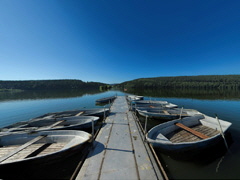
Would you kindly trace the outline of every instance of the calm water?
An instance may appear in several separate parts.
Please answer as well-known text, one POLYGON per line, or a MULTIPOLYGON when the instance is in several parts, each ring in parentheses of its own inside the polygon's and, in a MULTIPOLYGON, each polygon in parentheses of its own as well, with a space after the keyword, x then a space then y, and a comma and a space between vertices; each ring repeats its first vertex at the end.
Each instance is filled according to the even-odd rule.
MULTIPOLYGON (((174 91, 143 91, 133 92, 131 93, 136 94, 140 94, 144 95, 146 99, 165 100, 178 105, 178 106, 191 109, 195 109, 203 113, 213 117, 217 114, 219 118, 233 123, 229 130, 228 141, 231 144, 227 152, 226 149, 223 145, 217 147, 199 157, 195 157, 187 160, 182 160, 181 157, 176 159, 160 153, 158 152, 159 157, 164 164, 164 166, 170 178, 175 179, 240 179, 240 173, 239 169, 240 159, 240 97, 239 92, 229 92, 209 91, 211 92, 203 91, 182 91, 178 92, 174 91)), ((156 124, 156 121, 149 123, 148 129, 152 127, 156 124)))
MULTIPOLYGON (((230 145, 229 151, 222 150, 221 147, 215 149, 204 157, 199 159, 198 157, 188 160, 181 160, 167 156, 158 152, 160 158, 170 178, 177 179, 222 179, 227 179, 240 178, 240 172, 238 168, 240 161, 240 99, 239 92, 224 92, 212 91, 208 92, 202 91, 193 92, 187 91, 186 92, 180 91, 176 92, 164 91, 146 91, 142 92, 130 92, 133 94, 144 95, 146 99, 166 100, 185 108, 195 109, 210 116, 215 116, 216 113, 219 118, 233 123, 229 131, 233 141, 230 145)), ((95 100, 99 98, 115 95, 122 95, 126 94, 119 91, 110 91, 102 93, 94 92, 24 92, 15 94, 8 93, 0 94, 0 128, 19 121, 25 121, 49 112, 52 112, 77 109, 84 107, 88 108, 99 107, 95 105, 95 100)), ((150 121, 148 128, 151 128, 151 123, 150 121)))
POLYGON ((91 95, 87 92, 82 92, 78 93, 74 92, 58 92, 48 92, 50 93, 44 92, 45 93, 38 92, 34 92, 30 92, 14 93, 15 94, 8 93, 0 94, 0 113, 1 117, 0 122, 0 128, 16 122, 21 121, 25 121, 38 116, 42 115, 46 113, 53 112, 78 109, 84 108, 92 108, 103 107, 95 105, 95 100, 101 98, 109 96, 118 95, 123 95, 123 93, 116 91, 110 91, 102 93, 96 92, 91 92, 91 95))

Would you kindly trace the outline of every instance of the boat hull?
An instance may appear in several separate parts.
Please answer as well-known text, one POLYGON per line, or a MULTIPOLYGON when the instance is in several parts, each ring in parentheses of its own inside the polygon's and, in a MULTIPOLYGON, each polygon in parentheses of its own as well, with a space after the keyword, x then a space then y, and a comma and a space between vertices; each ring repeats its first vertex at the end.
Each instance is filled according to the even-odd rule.
POLYGON ((170 120, 179 118, 179 117, 177 114, 176 116, 174 115, 175 116, 169 115, 159 114, 147 112, 139 111, 137 112, 142 116, 144 117, 148 116, 146 117, 155 119, 166 120, 170 120))
MULTIPOLYGON (((195 115, 195 116, 183 118, 182 120, 173 120, 159 125, 154 127, 147 133, 146 137, 149 142, 156 148, 165 153, 170 154, 179 154, 198 153, 207 148, 214 146, 224 139, 222 138, 220 132, 220 128, 218 123, 216 119, 205 115, 195 115), (174 124, 181 123, 188 127, 197 128, 200 130, 200 126, 207 134, 208 138, 204 139, 199 138, 184 130, 183 130, 174 124)), ((224 134, 231 125, 231 123, 226 121, 220 120, 220 122, 224 134)))
POLYGON ((64 117, 81 116, 94 116, 103 117, 108 115, 110 110, 109 108, 95 108, 91 109, 85 109, 73 110, 57 112, 48 113, 32 119, 29 121, 33 121, 41 119, 45 119, 60 118, 64 117))
POLYGON ((177 154, 198 153, 193 151, 201 151, 205 149, 206 148, 210 148, 214 146, 219 143, 219 142, 223 140, 221 136, 222 135, 219 135, 215 137, 203 142, 190 143, 182 144, 165 144, 155 143, 151 143, 155 149, 156 148, 157 148, 163 152, 170 154, 177 154))
MULTIPOLYGON (((82 131, 78 131, 70 130, 72 131, 62 130, 57 131, 44 131, 26 135, 21 137, 21 139, 27 138, 33 138, 40 135, 47 135, 52 137, 54 141, 58 141, 62 138, 59 136, 63 136, 63 141, 65 138, 71 141, 71 140, 75 141, 75 139, 69 136, 83 136, 76 139, 76 142, 72 143, 68 142, 69 143, 68 147, 64 147, 56 152, 52 152, 47 154, 34 157, 25 158, 21 160, 12 161, 4 163, 4 161, 0 163, 0 178, 7 179, 27 179, 38 178, 45 174, 47 175, 49 171, 55 170, 53 166, 59 163, 64 163, 66 159, 67 159, 77 154, 87 145, 91 135, 82 131), (49 167, 53 168, 54 169, 49 169, 49 167), (43 175, 39 175, 40 172, 43 175), (38 177, 34 177, 35 174, 38 177), (45 169, 45 171, 42 170, 45 169)), ((14 144, 15 138, 14 136, 17 136, 24 133, 17 133, 6 136, 1 137, 1 141, 0 143, 3 147, 4 143, 3 138, 9 138, 12 143, 10 144, 14 144)), ((20 139, 16 139, 16 142, 20 140, 20 139)), ((1 147, 0 150, 1 152, 1 147)))
POLYGON ((93 116, 75 116, 71 117, 46 119, 39 119, 34 121, 26 122, 20 126, 18 126, 11 128, 4 128, 3 131, 0 132, 0 136, 2 133, 2 135, 6 134, 10 132, 22 131, 29 132, 36 131, 63 130, 82 130, 87 129, 92 127, 92 123, 95 124, 96 124, 99 119, 99 117, 93 116), (55 127, 54 125, 55 123, 55 127))

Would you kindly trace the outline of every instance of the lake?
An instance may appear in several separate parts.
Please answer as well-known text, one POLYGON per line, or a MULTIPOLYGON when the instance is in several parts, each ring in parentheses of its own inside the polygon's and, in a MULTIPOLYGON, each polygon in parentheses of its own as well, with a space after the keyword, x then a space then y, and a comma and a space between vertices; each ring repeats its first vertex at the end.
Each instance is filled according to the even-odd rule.
MULTIPOLYGON (((214 118, 216 113, 220 119, 232 122, 232 126, 229 130, 229 136, 228 140, 230 146, 228 152, 223 147, 218 147, 208 154, 200 158, 198 157, 186 160, 173 158, 158 152, 157 153, 167 172, 170 178, 177 179, 227 179, 240 178, 240 172, 238 169, 238 165, 240 161, 240 93, 237 91, 211 91, 189 90, 168 91, 160 90, 156 91, 148 90, 143 91, 134 91, 126 92, 132 94, 143 95, 145 99, 158 100, 165 100, 178 105, 180 107, 191 109, 195 109, 214 118)), ((85 92, 76 91, 72 92, 67 91, 50 92, 36 91, 12 93, 0 93, 0 113, 1 117, 0 122, 0 128, 19 121, 25 121, 38 116, 51 112, 79 109, 84 107, 89 108, 102 107, 95 104, 95 100, 101 98, 116 95, 125 95, 124 92, 112 90, 113 91, 101 92, 97 91, 85 92)), ((152 127, 154 123, 149 122, 148 129, 152 127)))

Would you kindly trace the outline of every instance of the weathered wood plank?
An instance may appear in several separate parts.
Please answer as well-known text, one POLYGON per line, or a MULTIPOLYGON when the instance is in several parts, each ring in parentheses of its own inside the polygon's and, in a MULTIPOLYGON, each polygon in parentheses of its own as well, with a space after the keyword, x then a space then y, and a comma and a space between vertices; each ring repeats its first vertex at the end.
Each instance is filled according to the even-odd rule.
POLYGON ((208 136, 207 136, 201 133, 190 128, 186 126, 181 123, 176 123, 175 125, 182 128, 187 131, 188 131, 197 136, 203 139, 206 139, 210 137, 208 136))
POLYGON ((162 179, 162 175, 160 178, 155 171, 160 171, 154 168, 152 164, 154 163, 150 161, 149 155, 144 146, 143 147, 143 142, 140 136, 132 118, 130 119, 128 113, 130 114, 127 103, 125 97, 117 97, 112 106, 111 107, 111 112, 105 121, 106 123, 102 128, 99 133, 93 145, 93 148, 84 163, 76 179, 79 180, 112 179, 162 179))
POLYGON ((21 151, 20 151, 7 159, 1 163, 7 163, 18 160, 24 159, 37 150, 42 146, 45 144, 33 144, 25 148, 21 151))
POLYGON ((163 109, 164 114, 169 115, 170 115, 168 111, 164 110, 163 109))
POLYGON ((19 152, 25 148, 36 142, 45 137, 47 136, 39 136, 35 138, 20 146, 14 150, 12 151, 8 154, 0 158, 0 163, 4 161, 9 158, 15 154, 19 152))
POLYGON ((21 145, 12 145, 14 146, 10 146, 2 147, 0 149, 0 157, 1 157, 9 153, 21 145))
POLYGON ((85 112, 83 111, 80 112, 74 116, 79 116, 85 112))
POLYGON ((55 123, 47 127, 52 128, 53 128, 58 125, 65 121, 66 120, 62 120, 58 121, 55 123))
MULTIPOLYGON (((173 133, 171 133, 166 136, 170 141, 174 143, 187 142, 192 142, 201 140, 202 139, 197 136, 196 136, 189 132, 183 129, 179 129, 173 133)), ((190 128, 192 129, 206 135, 206 136, 211 137, 216 135, 219 134, 219 131, 215 129, 210 128, 200 124, 190 128)))
POLYGON ((44 155, 50 153, 52 153, 56 151, 60 150, 64 147, 66 143, 53 143, 50 145, 36 156, 39 156, 44 155))
POLYGON ((174 143, 185 142, 191 142, 200 140, 200 138, 199 138, 196 136, 195 136, 192 134, 184 130, 182 130, 172 136, 172 137, 168 139, 174 143))
POLYGON ((220 133, 218 130, 214 129, 201 125, 191 128, 202 133, 210 137, 214 136, 220 133))
MULTIPOLYGON (((180 116, 180 114, 170 114, 173 116, 180 116)), ((181 116, 190 116, 187 114, 181 114, 181 116)))
POLYGON ((50 143, 46 143, 42 144, 39 144, 40 146, 26 156, 25 158, 33 157, 39 155, 39 153, 40 153, 46 149, 52 144, 50 143))

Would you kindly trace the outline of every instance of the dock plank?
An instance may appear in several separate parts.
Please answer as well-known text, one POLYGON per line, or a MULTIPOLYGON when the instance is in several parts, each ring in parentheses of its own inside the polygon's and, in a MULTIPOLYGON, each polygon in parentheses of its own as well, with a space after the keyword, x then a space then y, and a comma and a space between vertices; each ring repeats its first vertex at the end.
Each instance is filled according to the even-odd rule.
POLYGON ((129 127, 131 132, 131 136, 135 154, 136 162, 138 170, 139 175, 139 179, 148 180, 156 179, 158 177, 162 175, 160 174, 154 174, 157 173, 161 173, 157 171, 154 171, 155 168, 151 162, 150 158, 148 153, 146 153, 146 149, 142 147, 144 147, 145 146, 142 138, 144 138, 144 135, 139 133, 139 128, 134 119, 132 112, 128 112, 129 123, 129 127))
POLYGON ((115 100, 111 108, 110 114, 106 120, 106 124, 102 128, 99 133, 94 143, 93 142, 93 147, 78 174, 75 180, 85 180, 98 179, 102 180, 107 179, 162 179, 164 178, 158 176, 160 175, 155 172, 160 170, 155 170, 143 144, 144 143, 140 137, 138 130, 134 121, 128 109, 128 105, 126 99, 122 96, 118 96, 115 100))
POLYGON ((113 125, 113 119, 109 117, 114 116, 111 112, 108 118, 107 116, 106 123, 102 129, 100 131, 96 139, 93 143, 93 146, 91 150, 80 171, 80 172, 76 178, 76 179, 83 180, 81 179, 93 180, 97 180, 100 175, 101 168, 103 159, 104 159, 105 153, 105 145, 107 145, 109 139, 109 135, 113 125))

